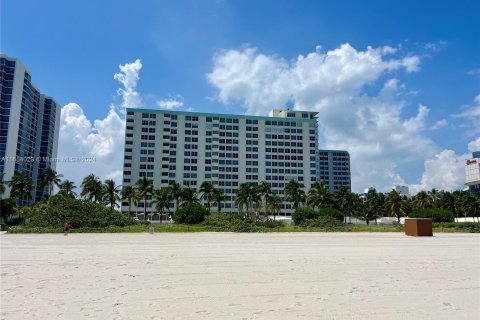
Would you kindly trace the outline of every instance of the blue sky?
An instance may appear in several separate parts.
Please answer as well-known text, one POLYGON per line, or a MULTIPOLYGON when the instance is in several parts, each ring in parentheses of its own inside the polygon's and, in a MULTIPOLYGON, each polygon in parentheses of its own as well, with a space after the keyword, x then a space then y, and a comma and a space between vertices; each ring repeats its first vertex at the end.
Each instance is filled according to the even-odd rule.
MULTIPOLYGON (((372 172, 370 176, 359 172, 374 157, 361 150, 353 150, 359 161, 355 168, 354 189, 359 190, 370 184, 385 189, 389 184, 401 182, 412 185, 428 187, 437 185, 421 182, 422 177, 428 170, 424 161, 439 160, 437 156, 446 150, 453 151, 449 158, 459 168, 470 143, 478 138, 477 120, 457 115, 476 110, 475 97, 480 93, 480 2, 476 1, 257 1, 89 1, 2 1, 1 8, 1 50, 10 56, 19 57, 32 73, 34 83, 43 91, 55 97, 63 105, 74 102, 80 106, 84 116, 96 130, 94 121, 106 119, 111 104, 119 106, 123 97, 117 93, 120 84, 112 76, 119 71, 119 66, 141 60, 140 79, 135 89, 141 97, 143 106, 155 108, 157 100, 180 99, 184 104, 180 109, 191 108, 196 111, 252 113, 251 97, 266 88, 254 86, 248 94, 233 84, 208 75, 231 71, 236 77, 263 82, 262 74, 257 74, 253 80, 241 70, 222 69, 217 62, 222 61, 238 66, 237 58, 267 57, 266 73, 271 67, 296 73, 295 65, 298 56, 316 52, 324 54, 348 44, 357 52, 366 52, 368 47, 377 48, 389 47, 395 49, 395 54, 382 56, 383 60, 417 57, 418 61, 413 72, 405 66, 384 69, 372 79, 362 79, 358 89, 353 91, 357 102, 351 105, 371 104, 380 100, 377 96, 388 80, 395 79, 398 87, 388 102, 383 98, 382 103, 399 108, 398 121, 403 122, 418 115, 420 103, 430 111, 414 135, 404 135, 409 139, 426 139, 427 151, 390 148, 391 142, 384 142, 375 158, 389 159, 383 164, 392 166, 389 174, 402 176, 386 181, 379 179, 386 173, 372 172), (431 129, 439 121, 440 129, 431 129), (405 162, 395 158, 412 159, 405 162)), ((329 123, 321 139, 327 146, 348 148, 348 142, 342 143, 339 133, 328 129, 343 123, 329 123)), ((327 100, 318 96, 310 108, 321 111, 320 124, 339 119, 339 114, 322 119, 323 101, 332 101, 330 92, 327 100)), ((287 84, 299 105, 308 108, 298 97, 306 93, 287 84)), ((386 109, 372 106, 377 113, 386 109)), ((366 135, 369 126, 360 126, 366 135)), ((372 148, 376 145, 373 137, 369 142, 372 148)), ((247 62, 246 69, 255 67, 247 62)), ((119 151, 117 146, 105 146, 119 151)), ((271 100, 285 102, 281 98, 271 100)), ((353 108, 349 112, 361 112, 353 108)))

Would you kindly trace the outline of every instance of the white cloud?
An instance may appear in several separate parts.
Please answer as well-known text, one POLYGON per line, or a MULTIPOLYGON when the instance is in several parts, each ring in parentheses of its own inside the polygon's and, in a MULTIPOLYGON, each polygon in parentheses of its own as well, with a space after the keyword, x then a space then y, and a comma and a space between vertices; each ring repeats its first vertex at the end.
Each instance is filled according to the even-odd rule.
POLYGON ((432 130, 436 130, 440 129, 444 127, 448 124, 448 121, 446 119, 442 119, 436 122, 435 123, 431 128, 432 130))
POLYGON ((122 98, 121 109, 123 114, 125 112, 125 108, 137 108, 142 106, 142 102, 141 98, 139 94, 136 90, 137 84, 140 78, 139 73, 142 67, 141 61, 138 58, 135 62, 131 63, 127 63, 123 65, 119 65, 120 73, 116 73, 113 78, 123 84, 123 88, 119 88, 117 92, 122 98))
POLYGON ((438 52, 442 50, 447 44, 447 42, 442 40, 434 43, 428 43, 424 45, 424 49, 434 52, 438 52))
POLYGON ((451 191, 453 190, 462 189, 465 179, 465 161, 468 157, 467 153, 463 155, 457 155, 453 150, 443 150, 432 158, 427 160, 424 162, 425 170, 421 179, 421 183, 417 185, 410 185, 413 194, 423 190, 430 190, 434 188, 438 189, 451 191))
POLYGON ((480 95, 477 95, 474 100, 474 105, 468 105, 464 107, 462 112, 451 117, 464 120, 462 126, 469 129, 468 134, 472 136, 472 135, 476 135, 480 133, 480 95))
POLYGON ((95 158, 95 162, 84 162, 80 161, 72 162, 64 162, 60 161, 57 165, 57 171, 63 174, 65 179, 73 180, 79 188, 83 178, 89 174, 94 173, 103 179, 114 179, 117 183, 121 182, 123 162, 124 131, 125 123, 112 106, 106 117, 101 120, 96 120, 92 122, 88 120, 82 108, 77 103, 69 103, 62 108, 59 141, 58 156, 61 160, 64 157, 91 157, 95 158))
POLYGON ((480 151, 480 137, 478 137, 473 141, 471 141, 468 145, 468 150, 471 152, 480 151))
POLYGON ((172 110, 177 109, 183 106, 184 105, 183 98, 182 96, 177 94, 175 97, 162 100, 158 100, 156 104, 157 104, 157 106, 163 109, 172 110))
POLYGON ((121 185, 122 171, 123 167, 125 120, 121 115, 127 107, 138 107, 142 106, 140 94, 135 89, 140 78, 139 73, 143 65, 138 58, 135 62, 119 65, 120 73, 115 73, 114 78, 123 86, 116 91, 123 98, 119 108, 121 112, 117 112, 117 108, 112 105, 104 119, 90 121, 85 114, 81 106, 73 102, 69 103, 62 108, 60 124, 58 155, 60 159, 64 157, 90 157, 95 158, 95 162, 58 162, 57 171, 64 175, 65 179, 73 180, 79 188, 84 177, 91 173, 98 175, 102 180, 113 179, 121 185))
POLYGON ((337 49, 322 53, 318 50, 289 62, 279 57, 263 55, 253 48, 224 51, 215 56, 213 69, 206 77, 218 91, 217 98, 224 103, 242 103, 247 114, 264 115, 272 108, 284 107, 288 104, 294 104, 295 109, 318 111, 321 133, 320 147, 331 149, 345 149, 351 152, 354 190, 359 192, 366 187, 374 185, 378 190, 389 190, 394 183, 402 180, 397 172, 398 167, 433 156, 438 150, 431 140, 423 134, 425 123, 429 110, 426 106, 420 105, 416 116, 409 118, 402 117, 403 102, 398 100, 398 92, 403 86, 398 79, 393 78, 386 81, 380 91, 375 95, 370 96, 363 93, 365 87, 379 81, 382 76, 388 75, 397 70, 412 72, 419 70, 420 60, 417 56, 391 57, 397 52, 389 47, 373 48, 369 47, 364 51, 359 51, 345 43, 337 49))

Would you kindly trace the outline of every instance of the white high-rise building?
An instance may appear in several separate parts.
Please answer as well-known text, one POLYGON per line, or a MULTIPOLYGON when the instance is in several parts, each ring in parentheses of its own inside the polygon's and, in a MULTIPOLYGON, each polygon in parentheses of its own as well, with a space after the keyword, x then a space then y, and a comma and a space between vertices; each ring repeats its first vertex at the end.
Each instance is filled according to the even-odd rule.
POLYGON ((469 191, 479 196, 480 196, 480 152, 477 151, 472 154, 473 158, 466 160, 465 169, 466 177, 466 181, 465 185, 467 186, 469 191))
MULTIPOLYGON (((3 174, 3 181, 9 181, 15 172, 25 173, 34 182, 30 201, 20 201, 19 204, 30 204, 45 194, 47 190, 38 186, 41 171, 49 166, 55 168, 55 162, 44 160, 56 157, 57 152, 60 116, 60 106, 53 98, 43 95, 33 84, 31 80, 31 74, 19 60, 0 53, 0 89, 1 93, 0 108, 0 174, 3 174)), ((10 196, 10 190, 8 186, 2 197, 6 198, 10 196)))
MULTIPOLYGON (((124 186, 133 185, 144 176, 152 180, 156 189, 169 186, 172 182, 177 182, 186 187, 198 189, 203 181, 210 181, 226 195, 227 199, 222 205, 223 211, 237 211, 234 205, 234 198, 240 184, 246 182, 257 184, 262 181, 269 181, 273 193, 279 194, 282 199, 282 213, 291 213, 291 204, 284 200, 284 187, 289 180, 295 180, 303 184, 306 193, 317 179, 318 124, 315 112, 284 110, 273 110, 268 117, 240 115, 199 113, 175 111, 128 108, 127 113, 123 181, 124 186)), ((143 213, 143 201, 131 210, 143 213)), ((125 201, 122 205, 122 211, 127 211, 128 205, 125 201)), ((147 212, 152 212, 150 205, 147 201, 147 212)))

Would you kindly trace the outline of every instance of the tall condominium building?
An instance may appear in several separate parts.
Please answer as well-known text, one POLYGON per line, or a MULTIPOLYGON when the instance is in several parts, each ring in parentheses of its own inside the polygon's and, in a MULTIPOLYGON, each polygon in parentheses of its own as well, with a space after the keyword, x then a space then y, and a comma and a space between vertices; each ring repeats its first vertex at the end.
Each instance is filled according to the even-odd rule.
MULTIPOLYGON (((127 112, 123 179, 123 185, 134 185, 142 176, 153 180, 155 188, 167 187, 170 183, 177 182, 187 187, 198 189, 202 182, 211 181, 226 194, 227 200, 222 205, 225 211, 237 211, 234 205, 234 198, 240 184, 245 182, 256 183, 267 180, 272 188, 272 192, 278 194, 284 201, 284 187, 289 180, 297 180, 303 185, 306 192, 317 179, 316 160, 318 145, 317 112, 310 112, 286 110, 273 110, 268 117, 201 113, 129 108, 127 112)), ((292 204, 282 201, 282 213, 289 213, 292 204)), ((122 203, 122 210, 127 210, 128 203, 122 203)), ((147 201, 147 213, 152 211, 147 201)), ((141 212, 143 209, 133 208, 141 212)))
MULTIPOLYGON (((31 200, 25 201, 19 204, 29 204, 42 197, 46 192, 46 188, 39 188, 40 171, 48 167, 55 167, 55 162, 49 161, 50 158, 55 158, 57 153, 60 115, 60 105, 52 98, 44 95, 34 86, 31 80, 31 74, 19 60, 0 53, 0 89, 1 93, 0 116, 0 172, 3 176, 3 181, 9 181, 15 172, 25 173, 32 179, 33 185, 31 200)), ((7 186, 4 198, 10 196, 10 190, 7 186)))
POLYGON ((465 166, 466 177, 466 181, 465 185, 467 186, 469 191, 478 196, 480 196, 480 152, 477 151, 472 154, 472 158, 467 160, 465 166))
POLYGON ((394 190, 400 194, 402 196, 407 196, 405 197, 409 198, 411 197, 409 191, 409 187, 407 186, 396 186, 392 189, 394 190))
POLYGON ((351 181, 350 160, 350 156, 347 151, 337 150, 318 150, 317 175, 317 180, 324 182, 332 193, 336 192, 342 186, 346 187, 351 192, 351 181))

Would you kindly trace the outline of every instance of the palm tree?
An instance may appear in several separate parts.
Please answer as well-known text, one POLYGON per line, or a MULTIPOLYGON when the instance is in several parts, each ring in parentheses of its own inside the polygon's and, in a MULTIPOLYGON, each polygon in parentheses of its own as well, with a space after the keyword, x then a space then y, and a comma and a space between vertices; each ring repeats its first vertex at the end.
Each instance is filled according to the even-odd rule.
POLYGON ((118 206, 117 201, 121 200, 120 199, 119 193, 120 195, 121 186, 116 186, 115 181, 114 181, 110 179, 106 179, 103 188, 104 188, 103 193, 104 198, 104 202, 110 205, 111 210, 113 211, 116 206, 118 206))
POLYGON ((243 211, 243 207, 246 207, 246 214, 249 215, 249 209, 254 207, 254 204, 258 209, 258 205, 260 201, 260 197, 258 191, 257 193, 257 188, 254 184, 250 183, 242 183, 240 185, 235 198, 235 205, 239 208, 241 213, 243 211))
POLYGON ((201 193, 200 199, 202 200, 206 200, 208 205, 208 209, 210 212, 210 207, 214 194, 215 190, 216 190, 212 182, 208 181, 204 181, 201 185, 199 191, 199 193, 201 193))
POLYGON ((194 189, 187 187, 183 189, 181 199, 182 204, 180 205, 196 204, 200 203, 200 202, 196 195, 195 189, 194 189))
POLYGON ((265 212, 266 217, 268 217, 269 210, 267 203, 267 198, 271 193, 271 187, 270 183, 266 181, 262 181, 258 187, 257 192, 258 190, 259 196, 263 198, 264 202, 264 206, 265 212))
POLYGON ((376 188, 370 188, 366 195, 365 205, 363 208, 364 213, 362 219, 363 217, 368 225, 370 220, 374 220, 376 224, 378 218, 384 215, 385 208, 384 205, 385 195, 382 193, 377 193, 376 188))
MULTIPOLYGON (((333 204, 334 200, 332 195, 329 190, 323 182, 315 182, 312 186, 308 193, 307 200, 307 204, 314 209, 317 208, 325 208, 329 207, 333 204)), ((344 188, 347 190, 345 187, 341 187, 344 188)))
POLYGON ((428 192, 429 197, 431 200, 431 205, 436 208, 437 207, 438 207, 440 199, 440 193, 437 189, 433 188, 432 190, 428 192))
POLYGON ((58 194, 60 194, 66 197, 70 198, 74 198, 78 195, 73 191, 76 187, 73 181, 68 180, 64 180, 60 185, 58 194))
POLYGON ((306 193, 302 190, 302 186, 298 181, 294 180, 290 180, 285 187, 284 190, 285 195, 285 199, 293 204, 294 209, 298 208, 300 204, 304 202, 306 197, 305 194, 306 193))
POLYGON ((355 211, 359 208, 359 200, 358 195, 350 192, 345 186, 341 186, 335 195, 336 203, 338 208, 344 215, 344 223, 347 223, 347 216, 351 217, 355 211))
POLYGON ((169 186, 170 193, 171 193, 173 198, 175 201, 175 210, 178 210, 179 208, 181 197, 182 199, 183 190, 182 186, 179 183, 175 182, 169 186))
POLYGON ((403 199, 397 191, 393 190, 388 194, 388 195, 385 201, 385 206, 387 214, 388 214, 397 218, 397 224, 400 224, 400 217, 404 216, 405 214, 405 208, 406 204, 405 199, 403 199))
POLYGON ((454 195, 450 192, 446 191, 440 191, 439 194, 439 207, 452 212, 455 213, 455 199, 454 195))
POLYGON ((164 212, 163 209, 166 209, 167 213, 168 212, 170 203, 173 199, 172 195, 169 189, 165 188, 161 188, 163 189, 154 190, 153 193, 153 198, 152 205, 155 211, 159 212, 160 218, 160 223, 162 223, 162 216, 164 212))
POLYGON ((8 183, 8 186, 11 188, 10 193, 11 198, 19 198, 19 200, 24 200, 24 201, 28 200, 32 198, 31 193, 33 186, 32 180, 25 173, 15 172, 11 179, 8 183))
POLYGON ((152 194, 153 190, 153 182, 144 176, 141 180, 140 178, 136 183, 136 191, 139 199, 144 201, 144 219, 146 222, 147 218, 147 209, 146 211, 147 205, 147 199, 149 194, 152 194))
POLYGON ((91 201, 98 202, 102 200, 103 190, 103 185, 99 178, 93 174, 89 175, 83 179, 81 186, 82 190, 81 192, 81 196, 86 198, 91 201))
POLYGON ((282 202, 280 197, 278 194, 274 194, 272 195, 267 195, 266 198, 266 207, 268 207, 268 211, 272 213, 275 221, 276 214, 279 214, 281 210, 281 202, 282 202))
POLYGON ((48 185, 48 196, 52 195, 54 185, 55 185, 60 188, 61 183, 61 179, 64 175, 59 174, 53 169, 49 167, 49 168, 44 169, 40 174, 40 187, 43 188, 48 185))
POLYGON ((428 193, 424 191, 421 191, 415 195, 413 202, 413 207, 416 209, 420 209, 431 208, 433 204, 432 198, 431 197, 428 193))
POLYGON ((130 218, 131 211, 131 206, 133 201, 134 203, 136 196, 136 191, 134 187, 132 186, 123 186, 121 193, 121 196, 122 200, 127 200, 128 204, 128 215, 130 218))
POLYGON ((217 204, 217 212, 220 213, 221 211, 221 203, 222 201, 226 201, 227 199, 226 195, 219 189, 215 189, 213 195, 212 200, 213 198, 213 202, 217 204))

